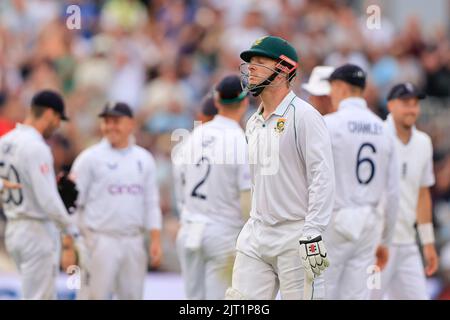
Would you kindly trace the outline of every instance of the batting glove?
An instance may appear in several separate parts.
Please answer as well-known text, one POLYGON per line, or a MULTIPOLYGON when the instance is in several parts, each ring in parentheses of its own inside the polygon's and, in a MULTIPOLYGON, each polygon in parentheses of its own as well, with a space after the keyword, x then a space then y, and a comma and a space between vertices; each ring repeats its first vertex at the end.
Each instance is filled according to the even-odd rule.
POLYGON ((319 276, 329 265, 329 261, 327 255, 327 251, 320 235, 314 238, 308 237, 303 237, 299 239, 300 249, 300 254, 303 266, 306 274, 310 279, 314 279, 315 276, 319 276))

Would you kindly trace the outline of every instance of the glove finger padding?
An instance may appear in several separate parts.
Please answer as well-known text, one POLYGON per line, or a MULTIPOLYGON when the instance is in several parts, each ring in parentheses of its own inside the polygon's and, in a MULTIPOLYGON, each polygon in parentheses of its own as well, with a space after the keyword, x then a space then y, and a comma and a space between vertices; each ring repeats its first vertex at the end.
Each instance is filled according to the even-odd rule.
POLYGON ((314 279, 314 274, 311 267, 311 264, 308 257, 306 250, 306 246, 304 245, 300 245, 300 253, 302 264, 306 273, 306 274, 311 280, 314 279))

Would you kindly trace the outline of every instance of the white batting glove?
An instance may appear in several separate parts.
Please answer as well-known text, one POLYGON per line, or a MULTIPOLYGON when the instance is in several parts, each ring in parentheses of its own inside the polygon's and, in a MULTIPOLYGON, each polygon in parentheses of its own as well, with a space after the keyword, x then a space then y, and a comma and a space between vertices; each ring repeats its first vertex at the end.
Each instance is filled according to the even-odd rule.
POLYGON ((313 280, 315 276, 319 276, 329 265, 329 261, 327 255, 327 251, 320 235, 314 238, 308 237, 303 237, 299 239, 300 249, 300 254, 302 262, 305 272, 309 279, 313 280))

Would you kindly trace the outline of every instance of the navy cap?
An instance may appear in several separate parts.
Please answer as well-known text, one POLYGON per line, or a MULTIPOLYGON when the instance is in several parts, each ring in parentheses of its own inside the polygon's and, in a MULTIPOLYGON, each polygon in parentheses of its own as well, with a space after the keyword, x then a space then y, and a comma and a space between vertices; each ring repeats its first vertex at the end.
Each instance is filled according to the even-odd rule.
POLYGON ((131 109, 126 103, 121 102, 117 102, 115 103, 107 103, 103 110, 99 115, 99 117, 108 117, 106 116, 119 117, 124 116, 126 117, 133 118, 133 113, 131 109))
POLYGON ((329 76, 328 81, 339 80, 343 81, 354 86, 360 87, 360 88, 364 89, 366 84, 366 74, 359 66, 351 64, 345 64, 335 69, 333 73, 329 76))
POLYGON ((243 89, 241 85, 241 81, 239 77, 235 75, 230 75, 223 78, 216 87, 215 89, 219 96, 219 102, 225 105, 234 103, 242 101, 246 97, 248 93, 247 91, 243 89))
POLYGON ((412 98, 423 99, 427 96, 424 93, 419 91, 417 87, 413 84, 409 82, 405 82, 407 83, 402 83, 398 84, 391 88, 391 89, 388 95, 387 100, 412 98))
POLYGON ((201 106, 201 111, 204 115, 209 116, 215 116, 218 112, 218 111, 214 103, 214 97, 210 94, 203 98, 203 100, 201 106))
POLYGON ((61 115, 61 120, 65 121, 69 120, 64 111, 65 108, 63 99, 60 94, 54 91, 50 90, 44 90, 35 94, 32 99, 31 104, 32 106, 36 106, 53 109, 56 112, 61 115))

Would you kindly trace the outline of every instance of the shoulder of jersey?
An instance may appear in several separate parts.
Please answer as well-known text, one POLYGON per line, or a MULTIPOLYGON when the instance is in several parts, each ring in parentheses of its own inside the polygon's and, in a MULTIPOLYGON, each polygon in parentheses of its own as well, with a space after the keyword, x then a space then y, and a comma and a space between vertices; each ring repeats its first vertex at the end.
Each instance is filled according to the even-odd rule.
POLYGON ((299 97, 296 97, 293 102, 294 108, 293 107, 295 113, 302 115, 317 115, 321 117, 322 117, 315 107, 313 106, 308 102, 304 100, 299 97))
POLYGON ((432 141, 431 138, 427 133, 420 130, 416 129, 416 134, 418 138, 419 140, 420 138, 421 143, 428 144, 432 145, 432 141))
POLYGON ((95 144, 90 146, 81 151, 77 157, 77 159, 81 159, 85 160, 87 159, 91 159, 94 161, 97 159, 101 159, 102 157, 102 145, 101 143, 97 143, 95 144))
POLYGON ((148 150, 138 145, 134 145, 134 151, 135 151, 137 155, 145 157, 152 159, 152 161, 154 160, 153 157, 152 153, 148 150))
POLYGON ((4 135, 0 137, 0 142, 6 140, 11 139, 9 138, 16 136, 18 132, 17 129, 14 129, 10 131, 4 134, 4 135))

